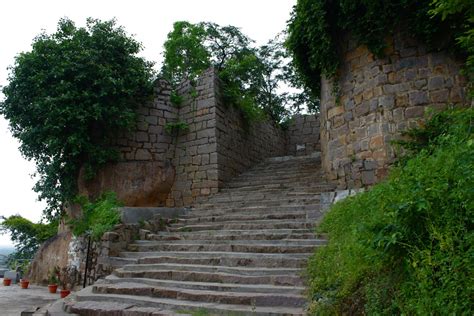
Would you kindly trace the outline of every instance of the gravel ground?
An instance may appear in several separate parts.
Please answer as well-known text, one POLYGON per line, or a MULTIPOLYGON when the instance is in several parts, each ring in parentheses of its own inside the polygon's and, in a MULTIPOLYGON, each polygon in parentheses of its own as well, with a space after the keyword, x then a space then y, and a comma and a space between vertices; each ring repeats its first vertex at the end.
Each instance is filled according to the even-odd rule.
POLYGON ((28 289, 23 289, 17 284, 13 284, 10 286, 4 286, 2 277, 0 280, 0 316, 20 316, 22 311, 29 310, 37 307, 41 307, 54 301, 60 298, 59 295, 59 291, 55 294, 50 294, 47 287, 45 286, 30 285, 28 289))

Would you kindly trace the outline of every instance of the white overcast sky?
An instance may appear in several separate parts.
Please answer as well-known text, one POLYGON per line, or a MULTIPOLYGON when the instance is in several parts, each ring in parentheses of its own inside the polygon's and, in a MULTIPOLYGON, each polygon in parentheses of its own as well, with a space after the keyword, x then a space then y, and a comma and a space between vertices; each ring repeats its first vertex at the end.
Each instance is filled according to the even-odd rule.
MULTIPOLYGON (((29 51, 32 39, 43 30, 50 34, 55 31, 58 20, 62 17, 70 17, 78 26, 84 25, 87 17, 91 17, 106 20, 114 18, 131 34, 144 45, 143 57, 156 63, 157 70, 162 60, 162 48, 167 34, 171 29, 174 21, 185 20, 192 22, 209 21, 224 25, 233 25, 241 28, 242 32, 261 45, 284 29, 292 8, 296 0, 151 0, 93 0, 40 0, 1 0, 0 5, 0 86, 7 84, 8 66, 13 64, 14 56, 23 51, 29 51)), ((6 120, 0 116, 0 215, 8 216, 14 214, 19 214, 33 221, 39 221, 44 205, 36 200, 37 194, 31 190, 35 182, 30 176, 34 171, 34 163, 26 161, 18 151, 18 142, 11 137, 6 120)), ((0 246, 11 244, 6 236, 0 236, 0 246)), ((0 94, 0 100, 4 96, 0 94)))

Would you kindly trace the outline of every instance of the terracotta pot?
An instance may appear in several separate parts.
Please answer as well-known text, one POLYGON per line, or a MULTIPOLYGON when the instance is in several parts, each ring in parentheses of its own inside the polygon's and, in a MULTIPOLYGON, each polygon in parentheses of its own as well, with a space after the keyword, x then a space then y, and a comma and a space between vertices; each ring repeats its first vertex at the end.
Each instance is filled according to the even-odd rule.
POLYGON ((49 293, 52 293, 53 294, 57 292, 58 285, 56 284, 49 284, 48 287, 49 293))
POLYGON ((13 280, 6 278, 4 278, 3 281, 3 285, 5 286, 9 286, 11 285, 11 281, 13 280))
POLYGON ((64 290, 64 289, 60 291, 60 297, 63 298, 67 297, 70 293, 70 290, 64 290))
POLYGON ((29 285, 29 281, 27 280, 20 280, 20 285, 22 289, 27 289, 29 285))

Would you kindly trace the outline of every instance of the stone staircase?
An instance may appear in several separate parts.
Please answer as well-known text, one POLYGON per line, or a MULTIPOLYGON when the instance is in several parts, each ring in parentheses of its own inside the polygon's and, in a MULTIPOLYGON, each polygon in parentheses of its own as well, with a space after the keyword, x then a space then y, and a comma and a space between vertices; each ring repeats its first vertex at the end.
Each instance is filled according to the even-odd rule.
POLYGON ((319 193, 334 189, 323 181, 319 158, 314 155, 301 157, 281 157, 269 159, 237 177, 218 193, 202 204, 196 206, 193 210, 163 231, 142 234, 145 238, 135 242, 115 260, 124 264, 105 279, 79 292, 63 305, 66 311, 83 315, 128 315, 133 316, 190 314, 211 315, 304 315, 306 306, 304 269, 307 259, 317 246, 324 245, 325 241, 316 237, 312 232, 322 216, 319 193))

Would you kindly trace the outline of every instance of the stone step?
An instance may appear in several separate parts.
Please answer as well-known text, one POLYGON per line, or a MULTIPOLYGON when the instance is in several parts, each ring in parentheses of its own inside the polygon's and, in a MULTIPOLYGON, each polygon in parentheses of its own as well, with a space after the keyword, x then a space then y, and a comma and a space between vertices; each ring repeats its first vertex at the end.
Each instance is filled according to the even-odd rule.
MULTIPOLYGON (((249 206, 248 205, 240 206, 229 205, 216 208, 201 209, 192 211, 187 216, 175 221, 172 225, 176 225, 184 223, 188 220, 196 218, 225 216, 228 218, 241 216, 241 218, 245 218, 249 216, 254 216, 256 220, 262 220, 274 218, 277 219, 283 216, 287 216, 290 218, 296 216, 302 218, 316 219, 325 214, 321 210, 324 205, 320 204, 309 204, 307 205, 290 205, 270 206, 268 207, 263 205, 249 206)), ((212 222, 212 217, 208 219, 212 222)))
MULTIPOLYGON (((323 213, 319 211, 320 207, 318 204, 316 211, 314 205, 311 205, 311 210, 294 211, 264 212, 246 211, 245 213, 239 212, 221 210, 198 212, 186 218, 182 218, 177 221, 176 224, 181 224, 185 225, 197 223, 225 222, 232 221, 274 220, 303 219, 318 219, 322 217, 323 213)), ((300 206, 297 208, 300 209, 304 207, 300 206)))
POLYGON ((283 172, 277 171, 268 171, 262 172, 246 173, 233 179, 230 183, 259 180, 266 180, 270 183, 274 181, 283 182, 291 182, 298 179, 303 180, 319 180, 323 179, 323 172, 319 169, 314 169, 287 171, 283 172))
POLYGON ((249 292, 216 291, 208 290, 185 289, 166 286, 167 287, 152 286, 141 283, 122 282, 114 284, 98 284, 93 287, 93 293, 110 294, 134 295, 173 299, 189 301, 194 301, 225 304, 249 305, 258 306, 274 306, 297 307, 302 307, 305 303, 305 299, 302 295, 286 293, 285 294, 275 293, 249 292))
POLYGON ((172 252, 166 251, 154 252, 120 252, 121 257, 133 260, 137 263, 151 264, 158 263, 192 264, 209 265, 219 265, 241 267, 255 267, 278 268, 302 268, 305 264, 310 253, 290 253, 282 254, 278 253, 222 252, 214 251, 182 252, 178 251, 172 252))
POLYGON ((272 206, 260 205, 240 205, 232 203, 228 203, 227 205, 216 205, 214 208, 210 207, 203 209, 195 209, 189 212, 189 215, 178 220, 174 224, 178 223, 183 220, 196 217, 208 216, 225 215, 237 214, 248 215, 252 213, 261 215, 268 214, 277 214, 293 212, 303 212, 301 211, 312 212, 319 211, 321 208, 321 204, 317 203, 313 204, 301 205, 276 205, 272 206))
MULTIPOLYGON (((212 315, 255 315, 259 316, 280 315, 304 315, 304 308, 284 307, 280 306, 274 307, 260 307, 249 305, 221 304, 215 303, 197 302, 173 299, 154 298, 143 296, 92 293, 91 289, 87 288, 76 293, 75 300, 65 305, 67 311, 82 314, 80 315, 121 316, 126 316, 130 315, 137 316, 149 316, 151 312, 158 312, 152 316, 159 315, 161 311, 156 309, 180 311, 182 313, 189 311, 201 312, 212 315), (128 312, 141 307, 149 308, 148 314, 138 312, 131 314, 128 312), (114 310, 116 314, 98 313, 87 313, 94 312, 98 310, 103 310, 107 307, 114 310)), ((162 315, 174 315, 170 313, 162 315)))
POLYGON ((218 241, 214 240, 207 243, 188 241, 174 241, 170 242, 162 241, 151 241, 139 243, 129 244, 127 248, 130 251, 146 252, 147 251, 189 251, 193 252, 200 251, 216 251, 241 252, 264 253, 311 253, 316 247, 324 245, 324 241, 314 240, 309 240, 286 241, 284 240, 261 240, 251 243, 247 240, 239 241, 240 240, 222 241, 218 241))
POLYGON ((215 239, 236 240, 263 240, 294 239, 310 239, 315 237, 311 230, 307 229, 279 229, 273 230, 269 230, 221 230, 223 231, 215 230, 208 231, 188 232, 175 233, 165 232, 158 232, 155 234, 147 234, 147 240, 211 240, 215 239))
MULTIPOLYGON (((246 284, 265 284, 291 286, 303 286, 303 281, 299 275, 293 274, 280 268, 283 274, 270 274, 263 271, 259 274, 256 271, 254 275, 248 275, 241 273, 244 271, 234 270, 234 273, 220 272, 214 269, 210 269, 206 271, 187 270, 175 265, 175 269, 149 270, 125 270, 121 268, 114 270, 113 275, 123 278, 148 278, 166 280, 204 282, 223 283, 246 284)), ((264 270, 269 268, 260 268, 264 270)))
POLYGON ((287 268, 302 268, 308 260, 305 258, 296 258, 292 256, 285 256, 261 259, 261 255, 253 253, 249 253, 250 255, 238 257, 225 255, 218 257, 212 255, 196 257, 190 257, 188 252, 182 252, 181 256, 177 255, 169 256, 164 255, 160 252, 154 255, 144 253, 144 257, 137 259, 132 259, 130 263, 141 264, 153 264, 160 263, 187 264, 210 265, 219 265, 241 267, 259 267, 274 268, 278 267, 287 268))
POLYGON ((174 280, 160 280, 144 278, 120 278, 114 275, 110 275, 105 278, 104 283, 109 284, 114 284, 126 282, 138 283, 158 287, 170 287, 184 289, 215 291, 222 291, 256 293, 278 293, 282 294, 286 293, 293 294, 304 294, 305 287, 289 286, 261 285, 245 284, 216 283, 204 282, 172 281, 174 280))
POLYGON ((230 190, 251 190, 249 189, 255 190, 278 189, 278 190, 285 189, 304 189, 305 187, 310 188, 317 188, 321 190, 325 189, 326 187, 330 188, 333 187, 325 183, 319 179, 315 179, 311 181, 303 181, 299 180, 291 181, 283 181, 279 182, 277 181, 259 180, 247 181, 231 182, 226 185, 223 189, 225 193, 225 189, 230 190))
POLYGON ((223 193, 211 198, 205 203, 200 204, 199 207, 203 208, 217 204, 235 202, 255 203, 259 204, 264 203, 281 204, 285 204, 294 202, 301 203, 305 203, 309 201, 320 201, 320 195, 315 193, 299 192, 296 195, 295 192, 291 191, 286 192, 280 191, 273 193, 262 193, 258 192, 240 192, 229 194, 231 193, 223 193))
POLYGON ((273 200, 269 197, 258 200, 246 200, 244 195, 239 199, 236 198, 232 199, 224 199, 211 203, 207 203, 199 206, 198 208, 192 209, 187 214, 180 218, 192 216, 191 211, 199 209, 200 210, 212 209, 221 208, 230 208, 253 207, 273 207, 290 206, 294 206, 315 205, 320 203, 320 198, 316 197, 304 199, 305 198, 295 198, 291 197, 275 199, 273 200), (268 202, 264 202, 267 200, 268 198, 268 202))
POLYGON ((280 183, 270 185, 264 182, 250 182, 234 183, 230 183, 220 190, 221 192, 238 191, 248 191, 271 192, 277 192, 283 190, 292 190, 299 191, 306 190, 308 193, 313 192, 318 193, 320 192, 331 191, 334 189, 334 185, 326 184, 319 181, 312 182, 280 183))
POLYGON ((166 229, 171 232, 186 232, 197 231, 220 230, 251 230, 274 229, 311 229, 316 227, 316 223, 314 221, 300 220, 293 220, 289 221, 283 220, 256 220, 251 222, 245 221, 233 221, 204 224, 187 225, 183 226, 179 224, 174 224, 166 229))

